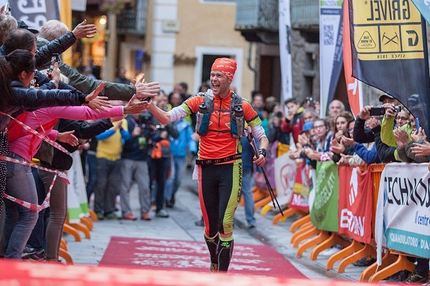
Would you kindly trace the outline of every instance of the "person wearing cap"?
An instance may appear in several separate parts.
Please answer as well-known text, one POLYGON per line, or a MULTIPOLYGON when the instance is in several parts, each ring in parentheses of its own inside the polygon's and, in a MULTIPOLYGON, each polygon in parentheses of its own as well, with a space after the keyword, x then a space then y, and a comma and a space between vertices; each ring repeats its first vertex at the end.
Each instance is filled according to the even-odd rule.
POLYGON ((37 33, 38 35, 39 31, 35 29, 29 28, 29 27, 24 21, 21 20, 17 21, 18 27, 18 28, 25 29, 36 35, 37 33))
MULTIPOLYGON (((204 93, 200 93, 186 100, 179 106, 169 111, 165 111, 159 108, 153 103, 149 105, 148 110, 163 124, 176 121, 192 113, 197 113, 198 119, 202 117, 209 120, 208 124, 202 123, 207 130, 203 128, 196 128, 200 134, 200 145, 196 165, 198 176, 198 186, 200 203, 204 224, 204 238, 207 244, 211 260, 210 267, 211 271, 227 271, 232 257, 234 241, 233 232, 233 217, 239 201, 242 181, 242 163, 241 154, 242 148, 239 138, 241 134, 234 134, 231 108, 232 102, 237 103, 238 96, 231 89, 231 85, 237 66, 236 60, 228 58, 217 58, 212 65, 210 76, 211 89, 204 93), (204 112, 212 100, 213 104, 212 112, 204 112)), ((264 166, 268 141, 261 125, 261 119, 248 101, 242 99, 243 120, 247 123, 252 134, 260 143, 259 154, 254 156, 254 164, 264 166)))
POLYGON ((301 151, 302 153, 302 148, 309 147, 313 146, 313 144, 310 132, 312 132, 313 122, 314 121, 312 121, 304 123, 303 128, 300 132, 298 136, 298 141, 296 145, 297 149, 298 150, 294 151, 290 154, 290 158, 295 159, 300 156, 301 151))
POLYGON ((383 104, 392 104, 396 105, 398 102, 392 95, 386 94, 381 94, 379 97, 379 102, 381 102, 383 104))

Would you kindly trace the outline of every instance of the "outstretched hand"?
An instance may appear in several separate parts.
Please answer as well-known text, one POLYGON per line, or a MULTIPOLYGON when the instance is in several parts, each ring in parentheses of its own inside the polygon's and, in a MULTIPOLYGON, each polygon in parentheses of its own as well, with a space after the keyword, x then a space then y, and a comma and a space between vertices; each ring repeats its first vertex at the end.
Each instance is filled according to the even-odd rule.
POLYGON ((430 143, 424 140, 423 143, 424 144, 414 143, 412 148, 411 146, 411 149, 414 155, 419 156, 425 156, 430 155, 430 143))
POLYGON ((136 93, 128 102, 124 108, 124 113, 127 114, 138 114, 146 111, 147 108, 149 104, 149 102, 139 100, 137 97, 136 93))
POLYGON ((71 146, 77 146, 79 145, 79 141, 77 137, 74 135, 72 134, 76 131, 72 130, 74 131, 61 132, 57 134, 56 140, 60 141, 61 142, 69 144, 71 146))
POLYGON ((100 113, 100 111, 107 111, 106 107, 107 108, 111 108, 111 103, 109 102, 107 97, 103 96, 98 96, 105 86, 107 82, 102 82, 94 91, 87 95, 85 99, 88 103, 88 107, 89 107, 98 113, 100 113))
POLYGON ((135 84, 136 91, 136 95, 138 99, 151 98, 158 95, 160 90, 160 85, 158 82, 154 82, 146 83, 137 81, 135 84))
POLYGON ((93 24, 87 24, 87 20, 86 19, 80 23, 74 28, 72 32, 74 35, 76 39, 87 38, 94 38, 94 37, 97 32, 96 26, 93 24))

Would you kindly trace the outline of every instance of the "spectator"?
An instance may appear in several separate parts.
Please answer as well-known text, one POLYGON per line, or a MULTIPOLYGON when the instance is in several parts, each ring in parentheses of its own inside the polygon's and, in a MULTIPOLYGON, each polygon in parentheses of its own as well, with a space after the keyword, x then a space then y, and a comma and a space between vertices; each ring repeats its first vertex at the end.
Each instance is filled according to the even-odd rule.
MULTIPOLYGON (((152 190, 155 194, 155 215, 158 217, 166 218, 170 216, 165 209, 165 184, 168 178, 170 167, 171 169, 171 156, 172 156, 170 144, 170 136, 176 139, 179 135, 174 123, 170 123, 166 125, 161 124, 155 117, 152 118, 153 125, 157 127, 157 134, 153 137, 150 166, 150 178, 154 180, 155 184, 151 184, 157 188, 152 190)), ((164 94, 160 94, 157 98, 157 104, 158 108, 167 111, 168 97, 164 94)))
POLYGON ((117 210, 115 204, 117 195, 119 195, 120 171, 121 167, 120 156, 121 156, 123 141, 129 140, 130 134, 127 129, 127 125, 122 119, 114 123, 114 127, 96 136, 98 142, 96 154, 96 172, 97 180, 94 191, 94 210, 99 220, 108 219, 119 219, 115 212, 117 210))
POLYGON ((288 109, 287 115, 285 116, 285 120, 286 121, 282 122, 281 128, 282 132, 287 133, 291 132, 293 137, 294 142, 297 143, 298 141, 298 136, 300 132, 303 128, 304 121, 303 118, 303 114, 304 108, 299 105, 296 99, 292 98, 291 98, 287 100, 284 103, 288 109))
POLYGON ((244 200, 245 214, 246 220, 248 224, 248 228, 251 229, 256 227, 256 219, 254 213, 254 200, 252 192, 253 182, 253 156, 254 156, 252 148, 250 144, 245 136, 240 139, 242 146, 242 165, 243 169, 242 184, 242 189, 241 194, 244 200))
POLYGON ((345 107, 343 103, 339 100, 335 99, 329 104, 328 116, 327 114, 326 121, 328 121, 330 125, 334 119, 342 112, 345 111, 345 107))
POLYGON ((170 138, 170 145, 172 154, 171 173, 171 177, 166 181, 165 189, 166 207, 171 208, 175 205, 175 196, 179 188, 183 174, 184 169, 186 165, 186 159, 187 151, 192 154, 193 157, 195 157, 197 153, 197 148, 196 141, 192 139, 193 131, 189 123, 185 118, 182 118, 176 122, 176 128, 179 135, 177 138, 170 138))
POLYGON ((143 220, 150 220, 151 218, 149 212, 151 205, 150 182, 148 162, 149 158, 148 154, 149 148, 149 141, 154 134, 151 124, 145 120, 145 117, 138 114, 128 115, 124 123, 127 124, 127 129, 130 134, 129 139, 125 140, 121 155, 121 175, 120 198, 120 202, 122 214, 122 218, 126 220, 135 220, 137 219, 133 213, 130 204, 130 190, 133 180, 137 183, 138 189, 138 196, 140 207, 140 218, 143 220))
POLYGON ((120 67, 118 70, 116 77, 114 80, 115 83, 119 83, 128 85, 129 84, 132 82, 127 78, 126 77, 126 71, 125 67, 120 67))

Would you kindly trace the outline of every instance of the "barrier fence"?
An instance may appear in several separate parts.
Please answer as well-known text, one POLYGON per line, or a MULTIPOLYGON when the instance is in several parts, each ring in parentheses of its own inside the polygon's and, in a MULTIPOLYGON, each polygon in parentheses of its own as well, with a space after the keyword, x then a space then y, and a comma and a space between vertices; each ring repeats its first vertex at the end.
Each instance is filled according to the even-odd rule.
MULTIPOLYGON (((348 265, 364 257, 378 258, 376 262, 364 270, 360 280, 379 281, 401 270, 414 271, 414 264, 407 259, 408 256, 430 258, 430 215, 427 210, 430 205, 430 174, 427 163, 418 164, 402 163, 375 164, 358 167, 338 166, 332 161, 318 162, 315 176, 308 165, 298 161, 293 171, 295 180, 294 184, 288 181, 291 175, 285 175, 285 170, 292 170, 291 161, 283 160, 285 156, 275 159, 276 190, 282 188, 283 196, 291 197, 287 210, 299 210, 304 214, 302 218, 294 222, 290 229, 294 233, 291 240, 292 246, 298 248, 296 256, 301 257, 304 251, 312 248, 309 259, 316 260, 320 252, 336 244, 342 245, 343 249, 330 257, 327 262, 326 269, 332 269, 335 263, 339 261, 338 272, 342 273, 348 265), (304 213, 306 203, 308 204, 307 213, 304 213)), ((280 220, 274 216, 273 225, 280 220)))

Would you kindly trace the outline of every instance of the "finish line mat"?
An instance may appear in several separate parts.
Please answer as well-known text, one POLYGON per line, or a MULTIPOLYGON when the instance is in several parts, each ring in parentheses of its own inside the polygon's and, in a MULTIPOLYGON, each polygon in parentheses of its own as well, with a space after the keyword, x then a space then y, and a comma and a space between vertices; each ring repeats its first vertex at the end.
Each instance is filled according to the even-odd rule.
MULTIPOLYGON (((206 244, 201 242, 178 240, 166 240, 135 238, 116 237, 112 237, 110 242, 99 264, 101 266, 117 266, 137 268, 173 270, 182 270, 204 272, 209 272, 210 261, 206 244)), ((307 278, 299 271, 285 258, 273 248, 267 246, 247 244, 239 244, 235 243, 234 248, 233 256, 228 273, 235 274, 251 275, 280 276, 291 278, 307 278)))

